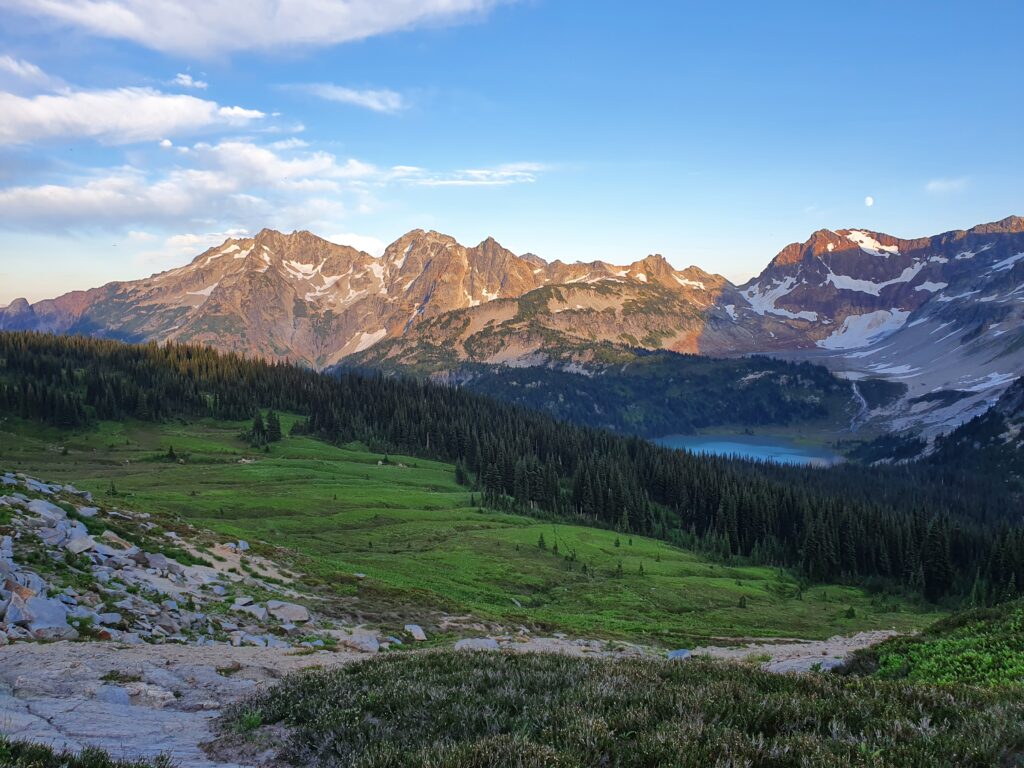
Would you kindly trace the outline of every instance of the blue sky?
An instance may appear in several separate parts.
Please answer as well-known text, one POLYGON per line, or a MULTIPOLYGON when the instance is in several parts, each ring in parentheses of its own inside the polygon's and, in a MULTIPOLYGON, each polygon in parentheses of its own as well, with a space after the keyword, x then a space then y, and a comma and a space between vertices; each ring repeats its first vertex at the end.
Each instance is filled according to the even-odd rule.
POLYGON ((516 252, 532 251, 548 259, 630 261, 658 251, 679 267, 694 264, 740 281, 759 271, 779 249, 819 228, 864 227, 904 236, 924 235, 1024 213, 1024 161, 1022 155, 1024 48, 1019 41, 1024 5, 1018 2, 701 3, 453 0, 163 0, 0 0, 5 19, 0 29, 0 306, 21 295, 33 300, 177 266, 225 237, 262 228, 303 229, 373 250, 415 227, 439 229, 473 245, 490 234, 516 252))

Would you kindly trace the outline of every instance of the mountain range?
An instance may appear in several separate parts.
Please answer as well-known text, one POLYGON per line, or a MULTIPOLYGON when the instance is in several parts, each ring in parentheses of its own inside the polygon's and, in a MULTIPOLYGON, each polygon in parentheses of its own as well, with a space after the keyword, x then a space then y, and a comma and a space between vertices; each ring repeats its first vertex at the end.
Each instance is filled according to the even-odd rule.
POLYGON ((903 239, 863 229, 817 230, 805 242, 786 245, 757 277, 741 286, 696 267, 678 270, 659 254, 626 264, 548 262, 532 254, 516 255, 490 238, 471 248, 442 233, 413 230, 392 243, 379 258, 303 231, 286 234, 266 229, 251 238, 234 238, 197 256, 190 264, 140 280, 114 283, 31 304, 20 298, 0 311, 0 330, 35 330, 96 335, 134 341, 181 340, 322 369, 339 364, 412 372, 457 380, 479 374, 480 367, 544 368, 593 375, 633 362, 644 349, 727 358, 755 353, 820 363, 847 380, 886 379, 899 385, 901 396, 865 404, 866 417, 884 421, 891 430, 917 429, 928 435, 943 433, 991 406, 1024 367, 1024 218, 1013 218, 925 238, 903 239))

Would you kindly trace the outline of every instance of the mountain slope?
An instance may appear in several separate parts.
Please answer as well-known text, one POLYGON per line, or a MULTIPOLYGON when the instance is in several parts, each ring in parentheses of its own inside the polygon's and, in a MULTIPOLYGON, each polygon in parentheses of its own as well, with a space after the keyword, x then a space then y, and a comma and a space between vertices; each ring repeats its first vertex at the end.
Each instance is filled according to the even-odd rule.
POLYGON ((471 248, 437 232, 412 231, 390 245, 381 258, 301 232, 286 235, 269 230, 207 250, 186 266, 145 279, 76 292, 32 305, 20 298, 0 311, 0 329, 28 329, 97 335, 135 341, 176 339, 324 369, 339 362, 460 378, 466 365, 553 366, 565 371, 593 373, 607 368, 607 349, 614 358, 630 357, 636 348, 716 356, 762 353, 822 363, 846 378, 884 377, 906 386, 904 397, 868 408, 861 418, 897 430, 921 430, 927 437, 946 432, 989 408, 1024 367, 1024 220, 1012 217, 968 230, 909 240, 867 230, 822 230, 783 249, 758 277, 739 287, 695 267, 677 271, 657 254, 620 267, 602 262, 568 264, 510 252, 490 238, 471 248))

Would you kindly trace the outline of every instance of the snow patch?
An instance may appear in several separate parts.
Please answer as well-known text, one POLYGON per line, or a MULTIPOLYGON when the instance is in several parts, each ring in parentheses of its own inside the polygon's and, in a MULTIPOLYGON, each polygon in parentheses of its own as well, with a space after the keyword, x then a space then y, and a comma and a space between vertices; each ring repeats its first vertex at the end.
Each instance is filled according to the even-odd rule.
POLYGON ((759 315, 771 314, 786 317, 792 319, 802 319, 812 321, 817 321, 817 312, 803 311, 796 313, 774 306, 777 301, 790 293, 795 286, 797 280, 791 276, 765 290, 759 283, 741 293, 749 303, 753 311, 759 315))
POLYGON ((886 258, 890 255, 898 255, 899 251, 897 246, 884 246, 869 234, 863 231, 852 230, 845 236, 851 241, 858 245, 864 251, 872 255, 886 258))
POLYGON ((359 336, 354 352, 359 352, 364 350, 377 343, 387 335, 387 330, 383 328, 375 332, 371 333, 362 332, 359 336))
POLYGON ((835 350, 854 349, 872 344, 893 333, 905 324, 910 312, 894 308, 890 310, 880 310, 859 315, 850 315, 845 318, 842 326, 826 338, 818 341, 816 345, 822 348, 835 350))
POLYGON ((992 266, 992 271, 1003 271, 1011 269, 1016 263, 1024 259, 1024 251, 1001 261, 992 266))
POLYGON ((840 289, 857 291, 879 296, 882 289, 891 285, 909 282, 914 279, 924 266, 926 262, 915 262, 914 264, 904 269, 899 277, 880 283, 859 279, 844 275, 836 275, 830 271, 825 281, 832 283, 835 287, 840 289))
POLYGON ((731 319, 736 320, 737 316, 735 305, 730 304, 724 306, 725 312, 729 315, 731 319))
POLYGON ((703 282, 690 280, 686 278, 683 278, 677 275, 673 274, 674 279, 682 286, 685 287, 695 288, 701 290, 706 290, 706 286, 703 282))
POLYGON ((948 287, 948 283, 941 282, 943 283, 928 281, 926 281, 915 287, 914 291, 926 291, 934 293, 948 287))
POLYGON ((209 297, 219 284, 219 280, 218 282, 212 285, 198 291, 189 291, 188 294, 198 296, 209 297))
POLYGON ((980 392, 1007 384, 1012 382, 1019 378, 1019 374, 993 372, 981 379, 967 380, 972 385, 960 388, 972 392, 980 392))

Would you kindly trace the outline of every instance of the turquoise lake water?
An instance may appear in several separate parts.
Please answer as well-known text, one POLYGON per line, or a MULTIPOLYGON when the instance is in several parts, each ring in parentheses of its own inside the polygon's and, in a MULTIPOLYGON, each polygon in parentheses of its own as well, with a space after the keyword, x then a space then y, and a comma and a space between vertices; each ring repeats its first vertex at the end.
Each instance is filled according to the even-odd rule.
POLYGON ((671 435, 660 438, 654 438, 654 442, 671 448, 686 449, 696 453, 738 457, 755 460, 767 460, 782 464, 826 466, 842 461, 842 457, 829 449, 804 445, 785 438, 761 436, 735 435, 721 436, 671 435))

